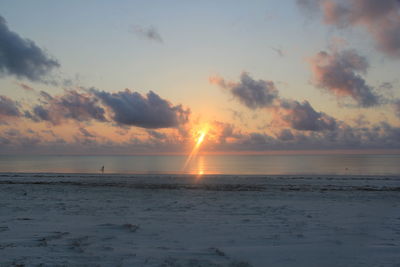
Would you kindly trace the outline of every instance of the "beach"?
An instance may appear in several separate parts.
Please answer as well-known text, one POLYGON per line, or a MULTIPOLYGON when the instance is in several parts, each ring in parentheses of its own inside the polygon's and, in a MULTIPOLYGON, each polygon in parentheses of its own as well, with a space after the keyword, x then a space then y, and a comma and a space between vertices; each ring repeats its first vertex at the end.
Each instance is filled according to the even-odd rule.
POLYGON ((2 0, 0 15, 0 267, 46 266, 205 267, 400 267, 400 78, 400 0, 396 0, 194 1, 27 1, 2 0))
POLYGON ((400 179, 396 176, 351 176, 335 175, 294 176, 164 175, 111 175, 73 174, 3 173, 0 177, 0 252, 1 266, 400 266, 400 179))

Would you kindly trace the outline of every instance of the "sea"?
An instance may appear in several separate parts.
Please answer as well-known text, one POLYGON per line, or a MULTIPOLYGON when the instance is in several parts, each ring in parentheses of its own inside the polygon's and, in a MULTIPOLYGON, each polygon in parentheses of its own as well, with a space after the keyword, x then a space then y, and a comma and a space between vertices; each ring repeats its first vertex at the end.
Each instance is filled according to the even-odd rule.
POLYGON ((225 175, 400 175, 400 154, 282 154, 272 155, 267 155, 199 155, 186 164, 187 156, 183 155, 93 155, 86 156, 80 155, 0 155, 0 172, 7 173, 100 173, 103 165, 105 174, 168 174, 225 175))

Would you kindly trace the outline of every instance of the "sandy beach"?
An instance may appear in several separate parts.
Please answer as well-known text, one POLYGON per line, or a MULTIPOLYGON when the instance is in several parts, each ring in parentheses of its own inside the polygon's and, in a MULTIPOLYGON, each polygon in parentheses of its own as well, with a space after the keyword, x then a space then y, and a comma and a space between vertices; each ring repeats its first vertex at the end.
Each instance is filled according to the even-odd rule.
POLYGON ((290 176, 271 177, 257 176, 208 176, 204 177, 188 176, 112 176, 45 174, 8 174, 0 175, 0 252, 1 266, 332 266, 400 266, 400 181, 398 177, 290 176))
POLYGON ((223 0, 181 1, 151 1, 129 0, 103 1, 2 0, 0 12, 0 267, 44 266, 209 267, 400 267, 400 0, 349 0, 237 1, 223 0))

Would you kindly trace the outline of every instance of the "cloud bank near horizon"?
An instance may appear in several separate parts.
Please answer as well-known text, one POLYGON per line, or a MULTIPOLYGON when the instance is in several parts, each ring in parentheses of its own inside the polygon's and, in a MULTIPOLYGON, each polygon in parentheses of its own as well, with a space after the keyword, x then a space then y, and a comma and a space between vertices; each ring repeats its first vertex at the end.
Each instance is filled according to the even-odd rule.
MULTIPOLYGON (((391 125, 383 121, 367 126, 352 126, 342 123, 333 130, 327 131, 304 131, 288 128, 275 129, 272 133, 248 131, 244 131, 229 123, 215 121, 210 124, 210 131, 207 136, 202 149, 203 151, 214 152, 253 151, 257 152, 275 150, 321 150, 342 149, 346 150, 385 149, 400 149, 400 128, 391 125)), ((193 146, 192 137, 183 137, 178 131, 148 130, 140 134, 131 132, 122 140, 110 139, 89 126, 77 128, 70 140, 51 130, 19 130, 15 128, 9 128, 0 135, 1 153, 99 153, 108 154, 119 153, 123 154, 142 153, 158 153, 162 152, 171 153, 183 153, 193 146)))

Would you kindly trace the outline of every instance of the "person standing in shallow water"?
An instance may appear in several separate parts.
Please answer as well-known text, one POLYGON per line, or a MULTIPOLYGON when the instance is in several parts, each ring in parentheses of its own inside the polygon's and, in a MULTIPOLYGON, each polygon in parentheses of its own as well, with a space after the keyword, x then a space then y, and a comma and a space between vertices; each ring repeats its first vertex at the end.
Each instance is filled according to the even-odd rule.
POLYGON ((101 173, 104 174, 104 164, 101 168, 101 173))

